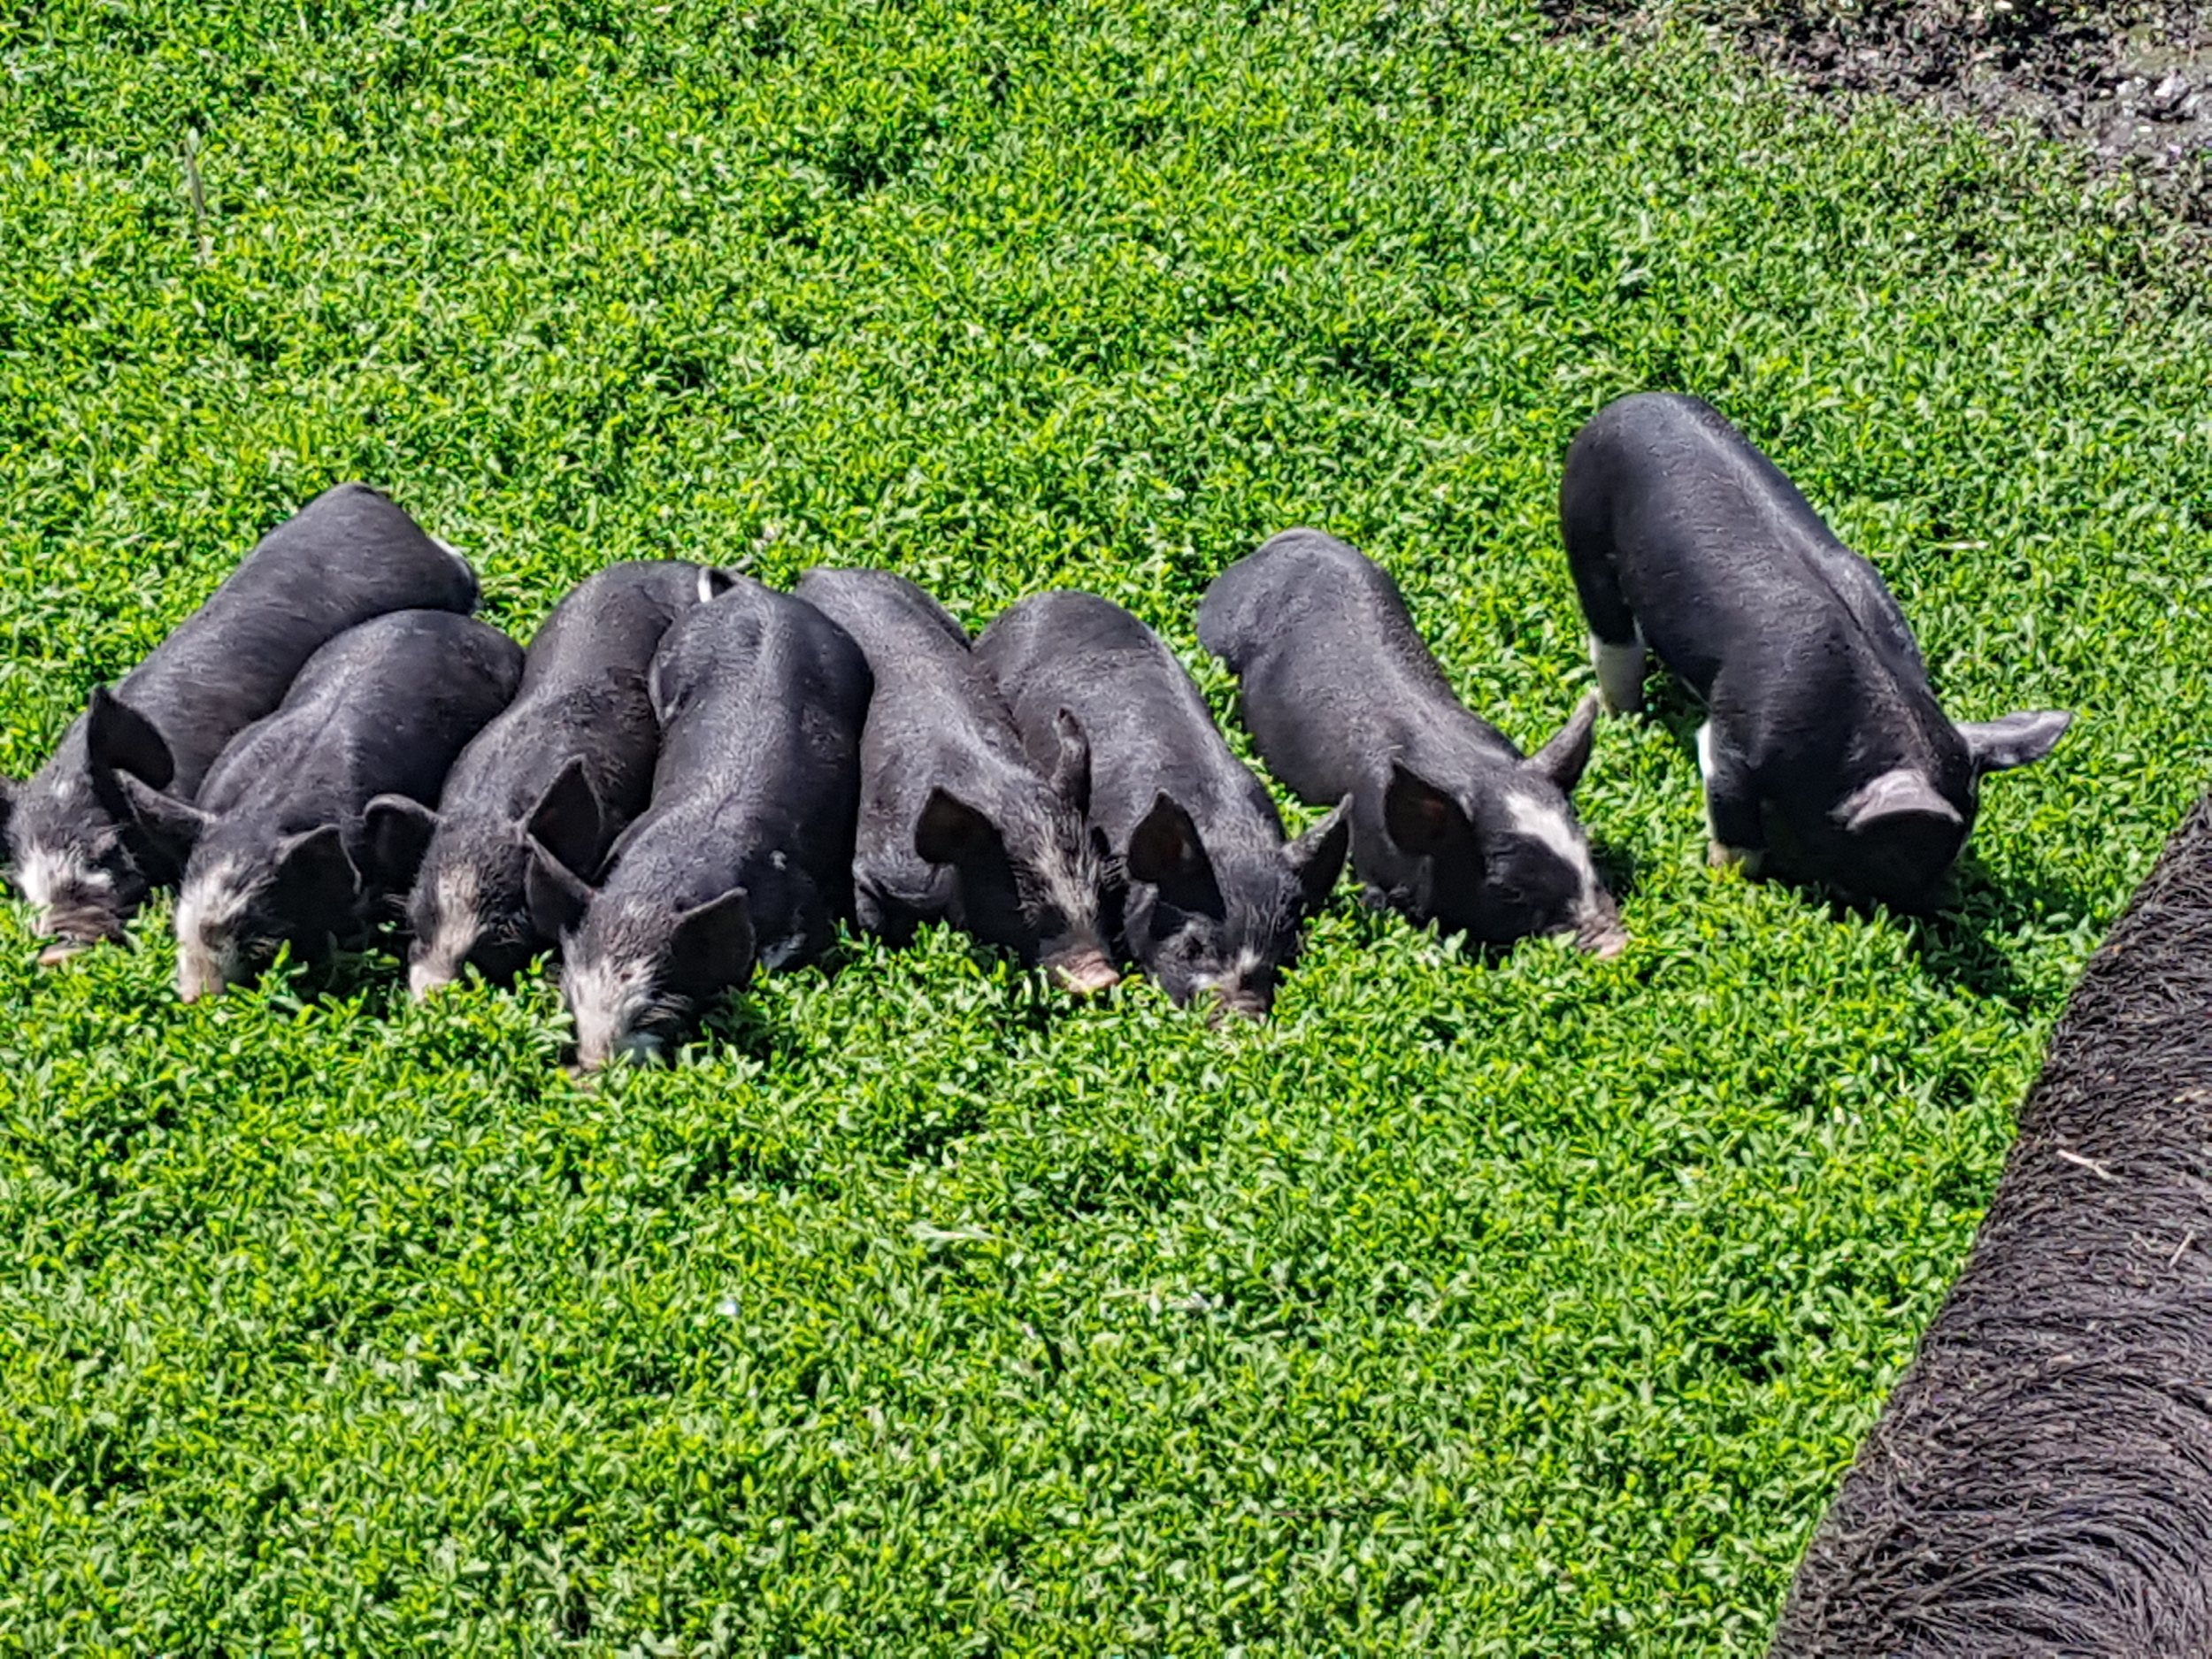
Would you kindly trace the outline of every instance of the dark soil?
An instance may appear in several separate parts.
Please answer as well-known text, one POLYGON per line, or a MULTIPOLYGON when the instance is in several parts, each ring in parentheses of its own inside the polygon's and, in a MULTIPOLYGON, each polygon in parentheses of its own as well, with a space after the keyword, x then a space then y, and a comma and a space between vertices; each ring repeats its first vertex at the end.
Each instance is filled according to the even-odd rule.
MULTIPOLYGON (((2025 118, 2050 136, 2086 148, 2101 171, 2120 171, 2136 180, 2145 202, 2201 224, 2212 224, 2212 4, 2198 0, 1685 0, 1696 12, 1732 33, 1747 49, 1821 92, 1884 95, 1999 123, 2025 118)), ((1644 15, 1647 0, 1547 0, 1554 18, 1568 29, 1644 15)))

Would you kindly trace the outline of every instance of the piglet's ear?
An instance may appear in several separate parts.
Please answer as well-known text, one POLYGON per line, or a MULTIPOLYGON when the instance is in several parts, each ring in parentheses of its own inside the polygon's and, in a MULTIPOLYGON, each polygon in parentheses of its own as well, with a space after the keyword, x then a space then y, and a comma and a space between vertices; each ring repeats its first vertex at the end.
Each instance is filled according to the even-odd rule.
POLYGON ((717 566, 702 566, 699 571, 697 594, 698 603, 706 603, 733 588, 740 580, 738 572, 717 566))
POLYGON ((333 823, 280 841, 276 850, 275 903, 280 914, 295 917, 313 917, 332 902, 349 905, 360 890, 359 875, 345 849, 340 827, 333 823))
POLYGON ((392 793, 372 798, 364 811, 364 839, 367 856, 379 879, 389 889, 402 893, 411 887, 439 820, 434 811, 410 797, 392 793))
POLYGON ((671 948, 671 967, 679 983, 694 986, 727 987, 742 985, 751 975, 756 943, 745 889, 733 887, 718 897, 684 913, 677 920, 671 948))
POLYGON ((111 811, 134 824, 166 856, 180 867, 212 820, 209 814, 127 772, 104 772, 95 769, 96 793, 111 811))
POLYGON ((1163 791, 1132 834, 1126 862, 1126 872, 1132 880, 1167 887, 1199 880, 1210 872, 1210 864, 1194 825, 1187 811, 1163 791))
POLYGON ((1394 761, 1384 802, 1385 827, 1392 841, 1409 856, 1470 855, 1478 844, 1471 826, 1461 808, 1446 792, 1402 764, 1394 761))
POLYGON ((1592 754, 1594 729, 1600 708, 1600 699, 1594 694, 1585 697, 1563 728, 1524 763, 1525 768, 1548 779, 1564 794, 1571 794, 1581 779, 1592 754))
POLYGON ((165 789, 174 778, 174 760, 164 738, 144 717, 115 697, 104 686, 94 689, 88 710, 85 738, 88 758, 94 770, 130 773, 157 789, 165 789))
POLYGON ((1092 755, 1087 735, 1079 718, 1070 710, 1062 707, 1054 716, 1058 749, 1049 783, 1057 798, 1080 816, 1088 814, 1092 784, 1092 755))
POLYGON ((2009 770, 2041 761, 2051 753, 2074 718, 2070 711, 2014 712, 1992 722, 1958 723, 1956 728, 1967 745, 1978 772, 2009 770))
POLYGON ((913 842, 916 854, 931 864, 958 865, 999 842, 998 832, 985 814, 941 787, 933 787, 916 822, 913 842))
POLYGON ((1353 799, 1348 796, 1284 849, 1286 858, 1301 884, 1304 910, 1310 913, 1325 903, 1340 878, 1349 844, 1349 812, 1353 799))
POLYGON ((578 926, 593 895, 593 889, 536 840, 526 838, 529 856, 525 876, 525 897, 533 928, 541 939, 557 941, 578 926))
POLYGON ((1899 768, 1879 775, 1841 802, 1832 814, 1838 824, 1848 833, 1859 833, 1878 824, 1895 824, 1909 818, 1959 827, 1965 821, 1957 806, 1942 795, 1925 774, 1911 768, 1899 768))
POLYGON ((526 833, 572 872, 595 870, 603 827, 603 810, 585 772, 581 757, 570 759, 533 810, 526 825, 526 833))

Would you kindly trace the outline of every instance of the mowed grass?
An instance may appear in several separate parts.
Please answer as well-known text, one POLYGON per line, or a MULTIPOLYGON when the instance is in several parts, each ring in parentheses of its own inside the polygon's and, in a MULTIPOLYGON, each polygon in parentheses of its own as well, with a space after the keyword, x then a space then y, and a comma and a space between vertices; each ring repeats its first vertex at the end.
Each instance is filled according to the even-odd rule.
POLYGON ((557 1066, 565 1025, 543 979, 411 1008, 384 956, 187 1009, 174 1001, 165 905, 120 949, 42 975, 19 904, 0 930, 0 1650, 37 1653, 1754 1653, 1799 1550, 1963 1256, 2047 1033, 2088 952, 2212 768, 2212 344, 2198 268, 2057 150, 1797 98, 1686 34, 1559 42, 1510 4, 903 5, 65 4, 0 5, 0 764, 27 772, 88 693, 150 649, 274 519, 334 480, 374 480, 480 564, 493 618, 525 634, 583 573, 622 557, 885 564, 928 582, 972 625, 1033 589, 1087 584, 1133 606, 1200 666, 1191 617, 1210 576, 1278 527, 1323 524, 1390 565, 1470 703, 1525 745, 1549 734, 1589 682, 1554 515, 1563 444, 1606 398, 1653 386, 1701 392, 1766 447, 1898 589, 1955 714, 2070 705, 2081 718, 2050 765, 1993 782, 1958 904, 1918 924, 1707 870, 1685 701, 1603 727, 1580 800, 1637 941, 1610 964, 1545 941, 1480 961, 1340 897, 1264 1030, 1214 1030, 1139 986, 1079 1009, 947 934, 764 985, 674 1067, 578 1089, 557 1066))

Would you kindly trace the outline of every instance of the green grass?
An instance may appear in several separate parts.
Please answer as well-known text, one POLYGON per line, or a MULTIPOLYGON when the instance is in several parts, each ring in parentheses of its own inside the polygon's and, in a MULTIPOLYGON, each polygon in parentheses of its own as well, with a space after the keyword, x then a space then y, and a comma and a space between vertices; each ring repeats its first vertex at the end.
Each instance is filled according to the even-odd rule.
POLYGON ((1613 964, 1540 942, 1485 964, 1341 899, 1264 1031, 1213 1032, 1140 987, 1079 1010, 946 936, 772 983, 676 1067, 580 1092, 555 1065, 564 1021, 542 981, 411 1009, 388 959, 186 1009, 173 1000, 165 907, 120 949, 40 975, 19 905, 0 925, 0 1647, 11 1653, 1755 1653, 1801 1547, 1961 1260, 2065 990, 2212 764, 2212 335, 2184 257, 2061 153, 1883 109, 1813 106, 1681 31, 1634 43, 1548 40, 1532 11, 1445 4, 621 6, 610 0, 281 4, 12 0, 0 25, 0 765, 33 768, 69 715, 197 602, 260 529, 333 480, 376 480, 480 563, 495 618, 525 631, 585 572, 632 555, 885 563, 929 582, 971 623, 1036 588, 1084 583, 1133 604, 1196 663, 1194 601, 1210 575, 1277 527, 1321 522, 1389 564, 1472 704, 1525 743, 1553 730, 1588 680, 1553 505, 1564 442, 1606 398, 1647 386, 1698 389, 1763 443, 1898 588, 1956 714, 2060 703, 2082 716, 2052 764, 1992 783, 1960 907, 1916 925, 1706 870, 1685 704, 1603 727, 1580 801, 1638 938, 1613 964), (207 214, 196 227, 178 149, 196 132, 207 214))

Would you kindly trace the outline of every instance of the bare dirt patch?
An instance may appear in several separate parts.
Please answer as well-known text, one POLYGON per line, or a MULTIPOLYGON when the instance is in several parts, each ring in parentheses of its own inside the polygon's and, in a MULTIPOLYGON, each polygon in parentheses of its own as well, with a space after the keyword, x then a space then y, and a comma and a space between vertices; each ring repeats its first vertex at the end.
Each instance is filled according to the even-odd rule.
MULTIPOLYGON (((2116 0, 2113 4, 2043 4, 2032 0, 1871 0, 1839 4, 1829 0, 1721 0, 1695 8, 1755 55, 1789 72, 1817 92, 1884 95, 1996 123, 2025 119, 2052 137, 2081 145, 2101 171, 2121 171, 2136 181, 2145 201, 2200 224, 2212 224, 2212 5, 2199 0, 2116 0)), ((1560 0, 1550 8, 1562 27, 1571 29, 1646 14, 1640 0, 1560 0)))

